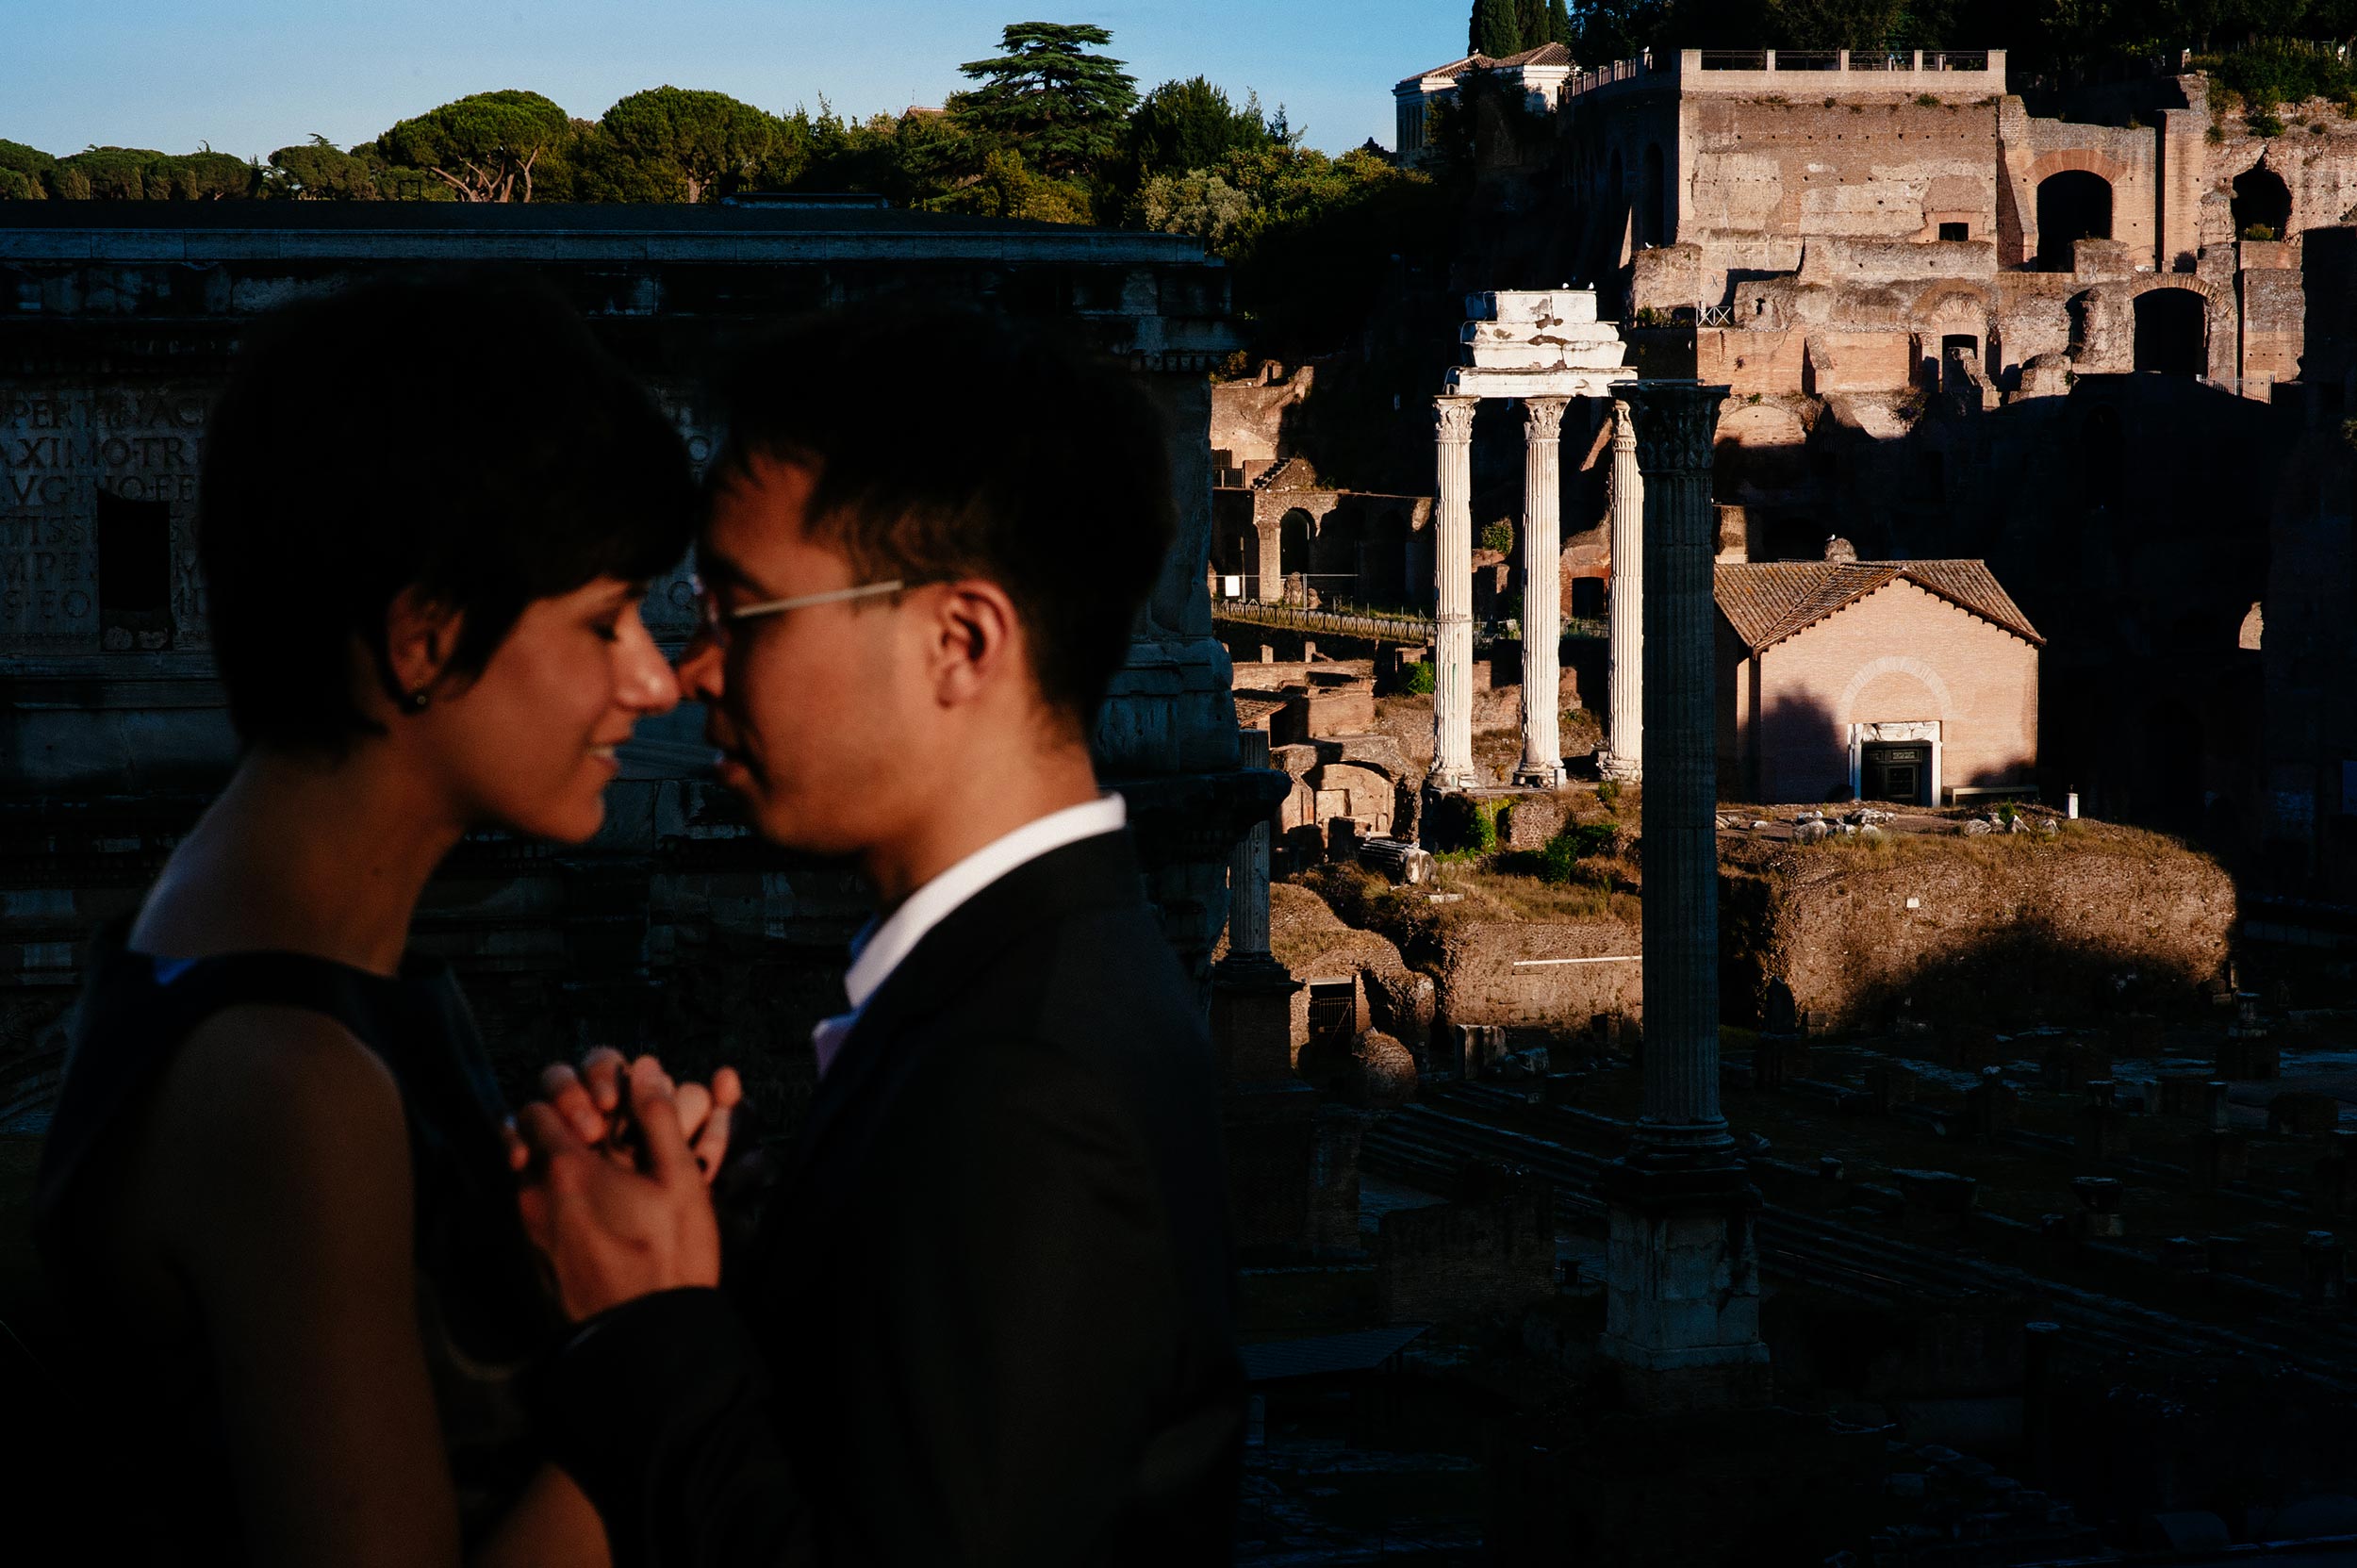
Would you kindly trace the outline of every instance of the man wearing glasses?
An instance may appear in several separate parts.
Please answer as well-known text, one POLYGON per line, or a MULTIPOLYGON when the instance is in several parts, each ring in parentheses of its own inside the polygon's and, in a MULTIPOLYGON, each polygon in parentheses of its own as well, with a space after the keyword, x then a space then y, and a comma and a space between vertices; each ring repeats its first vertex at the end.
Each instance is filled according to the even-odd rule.
POLYGON ((1175 533, 1160 421, 1132 378, 998 320, 931 314, 821 321, 766 349, 736 382, 698 554, 705 625, 679 665, 684 693, 706 703, 721 775, 775 843, 857 861, 876 886, 881 915, 854 943, 846 1008, 814 1033, 820 1084, 751 1258, 732 1260, 727 1292, 666 1288, 652 1230, 708 1221, 701 1182, 667 1186, 621 1173, 539 1120, 559 1266, 612 1281, 606 1301, 549 1370, 540 1411, 558 1461, 597 1507, 618 1562, 940 1564, 1211 1563, 1228 1559, 1244 1401, 1229 1326, 1233 1286, 1211 1057, 1192 993, 1144 900, 1119 796, 1100 791, 1088 750, 1096 715, 1175 533), (901 365, 936 366, 922 429, 878 413, 903 401, 901 365))

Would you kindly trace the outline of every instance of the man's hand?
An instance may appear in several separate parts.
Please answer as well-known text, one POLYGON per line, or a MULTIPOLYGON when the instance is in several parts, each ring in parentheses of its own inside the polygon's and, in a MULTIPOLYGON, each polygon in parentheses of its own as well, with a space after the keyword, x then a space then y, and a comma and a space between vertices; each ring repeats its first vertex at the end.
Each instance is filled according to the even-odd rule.
MULTIPOLYGON (((621 1054, 608 1046, 588 1052, 578 1070, 560 1062, 545 1068, 540 1078, 541 1098, 566 1120, 581 1142, 603 1152, 624 1169, 635 1169, 635 1133, 621 1109, 623 1080, 631 1068, 621 1054)), ((707 1183, 721 1168, 732 1132, 732 1112, 742 1099, 742 1083, 734 1068, 724 1066, 716 1071, 709 1086, 691 1081, 677 1085, 673 1096, 681 1127, 707 1183)), ((512 1167, 522 1171, 530 1153, 520 1139, 510 1137, 509 1147, 512 1167)))
POLYGON ((626 1076, 626 1113, 635 1131, 635 1168, 626 1167, 584 1140, 566 1117, 548 1102, 533 1101, 519 1114, 516 1131, 528 1154, 518 1201, 527 1234, 548 1262, 564 1312, 576 1322, 638 1296, 668 1289, 717 1285, 721 1271, 718 1228, 701 1171, 683 1131, 676 1089, 652 1058, 640 1057, 626 1076))

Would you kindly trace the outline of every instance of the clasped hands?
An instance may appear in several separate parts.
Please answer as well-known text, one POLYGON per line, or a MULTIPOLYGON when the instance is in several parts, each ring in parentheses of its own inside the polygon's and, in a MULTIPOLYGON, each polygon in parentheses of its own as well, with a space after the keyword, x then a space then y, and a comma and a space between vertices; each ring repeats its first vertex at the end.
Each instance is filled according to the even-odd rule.
POLYGON ((668 1289, 717 1285, 720 1273, 720 1235, 708 1187, 727 1150, 732 1113, 742 1098, 741 1081, 731 1067, 717 1070, 710 1084, 676 1083, 653 1056, 626 1063, 618 1052, 602 1048, 585 1058, 579 1070, 559 1063, 541 1074, 541 1098, 524 1106, 506 1131, 510 1164, 519 1177, 519 1206, 526 1234, 541 1254, 567 1316, 577 1322, 638 1296, 668 1289))

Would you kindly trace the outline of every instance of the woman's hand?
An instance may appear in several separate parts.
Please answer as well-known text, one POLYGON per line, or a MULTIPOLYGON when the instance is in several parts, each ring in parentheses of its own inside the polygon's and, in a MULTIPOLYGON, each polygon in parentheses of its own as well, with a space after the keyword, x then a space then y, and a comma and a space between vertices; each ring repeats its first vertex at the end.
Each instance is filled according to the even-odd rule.
MULTIPOLYGON (((561 1062, 544 1069, 539 1084, 543 1100, 561 1116, 578 1139, 626 1170, 639 1169, 636 1133, 623 1103, 624 1080, 635 1068, 612 1047, 599 1047, 585 1057, 578 1070, 561 1062)), ((734 1069, 724 1065, 716 1071, 709 1086, 692 1081, 674 1086, 671 1098, 684 1134, 707 1184, 716 1177, 727 1153, 733 1108, 742 1101, 742 1082, 734 1069)), ((520 1173, 530 1160, 530 1149, 510 1125, 507 1141, 511 1167, 520 1173)), ((650 1055, 639 1058, 662 1075, 661 1063, 650 1055)))
POLYGON ((646 1294, 683 1287, 717 1285, 720 1274, 720 1239, 712 1202, 677 1114, 675 1088, 651 1056, 631 1065, 617 1113, 634 1128, 634 1155, 623 1161, 580 1138, 575 1125, 548 1102, 534 1101, 519 1112, 512 1136, 526 1149, 518 1204, 526 1233, 546 1261, 565 1312, 577 1322, 646 1294))

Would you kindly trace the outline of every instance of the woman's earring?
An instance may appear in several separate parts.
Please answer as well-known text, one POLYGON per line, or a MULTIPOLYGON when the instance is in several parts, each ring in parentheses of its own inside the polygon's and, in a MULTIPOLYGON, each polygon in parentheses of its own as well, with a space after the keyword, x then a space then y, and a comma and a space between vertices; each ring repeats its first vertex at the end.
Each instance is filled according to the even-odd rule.
POLYGON ((429 704, 429 693, 424 687, 406 694, 404 699, 404 706, 406 711, 413 714, 423 712, 429 704))

